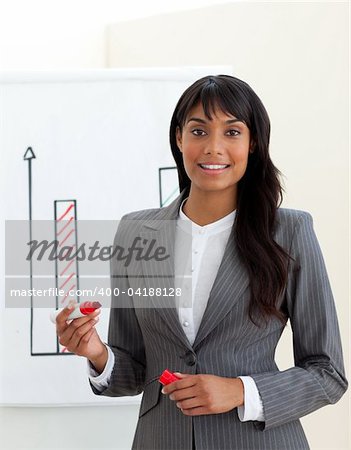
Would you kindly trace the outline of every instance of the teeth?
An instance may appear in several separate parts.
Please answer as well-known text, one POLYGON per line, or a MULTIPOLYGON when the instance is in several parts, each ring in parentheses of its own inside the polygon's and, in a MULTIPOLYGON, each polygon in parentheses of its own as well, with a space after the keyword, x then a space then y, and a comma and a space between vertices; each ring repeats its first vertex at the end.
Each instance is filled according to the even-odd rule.
POLYGON ((228 166, 226 165, 207 165, 201 164, 199 165, 203 168, 210 169, 222 169, 228 166))

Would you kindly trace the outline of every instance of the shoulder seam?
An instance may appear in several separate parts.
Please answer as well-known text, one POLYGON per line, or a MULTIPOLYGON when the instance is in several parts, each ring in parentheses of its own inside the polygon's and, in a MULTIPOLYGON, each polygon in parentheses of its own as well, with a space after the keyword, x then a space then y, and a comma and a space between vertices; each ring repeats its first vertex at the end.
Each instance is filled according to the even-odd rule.
POLYGON ((291 252, 292 244, 294 240, 296 233, 297 235, 297 230, 300 225, 300 224, 304 217, 308 217, 308 216, 312 217, 308 212, 304 211, 302 211, 295 222, 294 228, 289 248, 289 255, 291 252))

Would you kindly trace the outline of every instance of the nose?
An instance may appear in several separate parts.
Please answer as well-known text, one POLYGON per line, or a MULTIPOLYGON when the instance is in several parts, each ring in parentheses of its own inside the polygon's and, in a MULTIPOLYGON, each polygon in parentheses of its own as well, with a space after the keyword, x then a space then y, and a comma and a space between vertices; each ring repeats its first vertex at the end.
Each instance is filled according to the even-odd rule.
POLYGON ((217 132, 213 132, 206 141, 206 145, 204 151, 205 154, 223 154, 225 151, 225 138, 222 133, 221 131, 217 132))

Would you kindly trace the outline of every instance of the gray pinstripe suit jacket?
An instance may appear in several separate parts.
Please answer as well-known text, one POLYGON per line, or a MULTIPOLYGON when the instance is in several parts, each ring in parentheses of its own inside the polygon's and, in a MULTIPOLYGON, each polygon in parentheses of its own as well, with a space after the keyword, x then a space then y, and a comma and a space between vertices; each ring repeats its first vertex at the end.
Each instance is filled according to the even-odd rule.
MULTIPOLYGON (((324 261, 313 227, 312 217, 307 211, 279 208, 274 239, 296 259, 290 263, 288 283, 280 305, 288 313, 292 327, 295 366, 283 371, 279 370, 274 360, 275 348, 285 327, 273 317, 267 327, 258 328, 248 319, 249 281, 247 273, 239 258, 235 243, 230 235, 195 342, 191 347, 182 329, 175 307, 160 308, 160 298, 150 297, 152 307, 140 307, 140 297, 113 296, 109 328, 108 340, 116 359, 109 386, 101 393, 90 383, 91 388, 96 395, 115 396, 136 395, 144 391, 132 448, 147 450, 192 449, 192 432, 197 449, 206 450, 239 449, 309 449, 308 443, 300 423, 299 418, 325 405, 337 402, 347 389, 338 323, 333 297, 324 261), (165 368, 191 374, 201 373, 229 377, 249 374, 255 381, 263 402, 265 422, 240 422, 236 409, 221 414, 185 416, 168 397, 160 392, 162 385, 156 380, 165 368)), ((175 220, 185 192, 183 191, 168 207, 133 212, 123 216, 116 234, 115 244, 128 241, 131 234, 157 240, 157 245, 169 246, 174 241, 173 228, 170 233, 160 224, 164 220, 175 220)), ((129 273, 123 262, 115 260, 112 267, 112 287, 119 287, 122 292, 137 285, 134 277, 128 277, 129 273)), ((142 277, 150 270, 150 262, 141 261, 132 269, 142 277)), ((145 277, 142 281, 139 276, 138 287, 142 282, 147 288, 153 285, 152 278, 145 277)), ((157 279, 165 287, 172 287, 172 278, 157 279)), ((172 274, 172 259, 165 262, 166 272, 172 274)))

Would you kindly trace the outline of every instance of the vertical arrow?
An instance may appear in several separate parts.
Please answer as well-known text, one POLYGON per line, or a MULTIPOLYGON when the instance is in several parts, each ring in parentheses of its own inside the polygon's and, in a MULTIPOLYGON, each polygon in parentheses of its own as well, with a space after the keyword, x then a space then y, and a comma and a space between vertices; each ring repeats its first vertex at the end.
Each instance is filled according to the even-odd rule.
MULTIPOLYGON (((36 158, 36 157, 31 147, 28 147, 24 155, 24 160, 28 161, 28 171, 29 193, 29 231, 30 241, 32 241, 32 167, 31 162, 32 164, 32 159, 36 158)), ((30 343, 31 355, 33 352, 33 344, 32 340, 33 332, 33 300, 31 295, 31 313, 30 336, 30 343)), ((32 291, 33 287, 32 274, 32 258, 30 258, 30 290, 32 291)))

